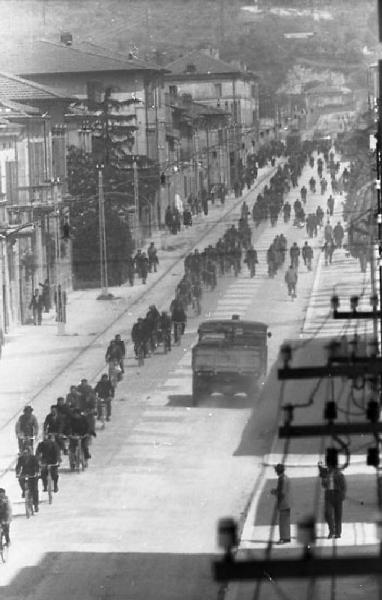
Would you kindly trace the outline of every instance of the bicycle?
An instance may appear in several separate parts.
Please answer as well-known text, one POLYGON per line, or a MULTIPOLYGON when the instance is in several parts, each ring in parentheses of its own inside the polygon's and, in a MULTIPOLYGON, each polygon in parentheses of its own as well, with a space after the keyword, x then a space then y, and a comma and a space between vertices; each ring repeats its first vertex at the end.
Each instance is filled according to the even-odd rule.
POLYGON ((118 383, 121 379, 121 368, 118 360, 114 359, 110 359, 108 363, 109 368, 108 369, 108 373, 111 384, 115 390, 115 387, 116 389, 118 383))
POLYGON ((4 529, 4 523, 0 523, 0 556, 2 563, 6 563, 8 558, 9 550, 9 546, 6 537, 4 529))
POLYGON ((24 481, 24 488, 25 504, 25 508, 26 518, 28 519, 32 516, 34 515, 33 494, 30 488, 29 480, 38 477, 37 475, 32 476, 26 475, 24 477, 23 475, 24 481))
POLYGON ((34 442, 36 438, 36 436, 19 436, 18 438, 19 450, 20 454, 28 447, 30 448, 32 453, 33 453, 34 449, 34 442))
POLYGON ((137 354, 138 366, 141 367, 144 365, 144 343, 142 342, 137 345, 137 354))
POLYGON ((75 448, 69 448, 69 454, 70 470, 80 472, 80 470, 84 471, 86 467, 87 469, 88 464, 87 460, 84 455, 82 444, 82 440, 88 436, 81 436, 71 435, 69 439, 75 443, 75 448))
POLYGON ((105 429, 107 417, 107 411, 106 400, 103 398, 99 398, 98 396, 97 400, 98 406, 98 418, 101 422, 101 429, 105 429))

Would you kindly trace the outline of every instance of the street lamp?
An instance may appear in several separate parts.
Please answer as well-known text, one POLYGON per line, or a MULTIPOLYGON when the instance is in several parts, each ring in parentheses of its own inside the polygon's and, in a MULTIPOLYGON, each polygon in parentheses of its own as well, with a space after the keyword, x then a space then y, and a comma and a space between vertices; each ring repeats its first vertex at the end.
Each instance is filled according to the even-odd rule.
POLYGON ((55 221, 54 220, 55 232, 55 246, 56 250, 55 263, 55 292, 54 294, 56 310, 57 335, 65 335, 66 317, 66 293, 63 282, 62 273, 61 239, 59 195, 61 197, 61 189, 59 194, 60 179, 55 177, 52 181, 53 200, 55 221))

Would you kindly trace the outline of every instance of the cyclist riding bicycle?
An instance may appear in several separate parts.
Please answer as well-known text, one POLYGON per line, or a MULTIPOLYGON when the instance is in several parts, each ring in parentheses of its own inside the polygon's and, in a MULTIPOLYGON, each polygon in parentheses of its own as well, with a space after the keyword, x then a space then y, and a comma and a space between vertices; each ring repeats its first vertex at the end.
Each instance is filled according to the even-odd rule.
POLYGON ((124 361, 126 354, 126 348, 125 343, 122 339, 120 334, 116 334, 114 340, 116 344, 117 344, 121 351, 122 357, 120 361, 121 372, 124 373, 124 361))
POLYGON ((81 395, 81 405, 80 412, 84 415, 88 422, 89 428, 89 433, 93 434, 95 431, 95 425, 96 403, 96 395, 93 389, 89 384, 87 379, 83 378, 80 384, 77 388, 81 395))
POLYGON ((155 305, 150 305, 148 311, 146 315, 145 321, 147 329, 147 333, 149 338, 150 349, 152 353, 154 352, 157 344, 157 339, 158 325, 160 317, 160 314, 158 310, 155 305))
POLYGON ((39 443, 36 450, 36 455, 39 461, 41 468, 41 477, 43 484, 43 491, 46 492, 48 483, 48 465, 50 465, 52 479, 54 486, 54 492, 58 493, 58 464, 61 462, 60 449, 57 443, 56 443, 54 434, 45 433, 44 440, 39 443))
POLYGON ((12 508, 11 503, 8 497, 4 488, 0 488, 0 521, 2 529, 4 533, 6 542, 9 547, 10 544, 10 525, 12 518, 12 508))
POLYGON ((160 328, 163 344, 167 350, 171 351, 171 327, 172 325, 171 318, 166 311, 162 311, 159 322, 159 330, 160 328))
POLYGON ((34 506, 34 511, 38 513, 39 507, 38 478, 39 474, 39 462, 36 456, 32 452, 30 446, 26 446, 23 450, 22 454, 19 456, 16 468, 16 476, 19 480, 19 484, 22 491, 22 498, 25 498, 25 490, 26 478, 28 478, 28 488, 32 498, 32 502, 34 506))
POLYGON ((143 352, 145 357, 147 354, 147 328, 145 322, 143 318, 139 317, 137 321, 133 326, 131 333, 131 336, 134 346, 135 357, 137 358, 139 353, 138 351, 141 346, 143 346, 143 352))
POLYGON ((37 437, 39 429, 38 423, 36 417, 32 414, 33 410, 33 406, 28 405, 24 407, 23 414, 21 415, 16 423, 15 430, 16 435, 18 439, 19 449, 21 453, 25 445, 30 445, 33 449, 33 438, 37 437))
POLYGON ((97 383, 94 390, 97 396, 97 420, 101 419, 102 413, 102 401, 104 401, 106 405, 106 420, 110 422, 111 412, 111 402, 114 395, 114 388, 107 374, 103 374, 100 379, 97 383))
POLYGON ((81 413, 79 409, 74 409, 68 431, 70 440, 69 447, 70 463, 73 464, 73 456, 75 453, 78 441, 78 440, 74 438, 81 437, 81 444, 85 460, 89 460, 91 456, 89 452, 89 435, 96 435, 95 432, 90 432, 89 424, 85 416, 81 413))
POLYGON ((50 411, 46 417, 44 423, 43 429, 45 434, 52 434, 60 448, 66 455, 67 453, 63 437, 65 434, 65 430, 66 418, 59 414, 58 410, 56 405, 51 405, 50 411))
POLYGON ((179 339, 179 334, 184 335, 187 318, 185 311, 183 307, 180 302, 172 303, 171 315, 171 319, 173 323, 174 339, 174 343, 177 343, 179 339))

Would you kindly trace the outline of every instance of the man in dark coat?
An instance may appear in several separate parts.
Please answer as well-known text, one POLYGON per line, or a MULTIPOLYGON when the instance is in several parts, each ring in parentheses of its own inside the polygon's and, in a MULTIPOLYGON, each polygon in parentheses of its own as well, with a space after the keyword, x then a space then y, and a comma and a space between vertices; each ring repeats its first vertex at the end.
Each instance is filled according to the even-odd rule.
POLYGON ((34 325, 41 325, 42 321, 42 314, 44 306, 44 302, 43 295, 39 293, 39 289, 35 289, 35 290, 30 302, 29 307, 32 311, 33 317, 33 321, 34 325))

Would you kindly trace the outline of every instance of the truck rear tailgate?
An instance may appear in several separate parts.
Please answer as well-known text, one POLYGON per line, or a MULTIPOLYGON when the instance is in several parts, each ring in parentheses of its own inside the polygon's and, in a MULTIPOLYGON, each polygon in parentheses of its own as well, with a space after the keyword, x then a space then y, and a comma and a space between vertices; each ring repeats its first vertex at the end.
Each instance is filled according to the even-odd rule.
POLYGON ((193 364, 193 371, 221 373, 227 372, 242 373, 255 373, 261 371, 261 352, 260 348, 253 347, 217 348, 216 346, 210 347, 201 345, 194 349, 193 364))

